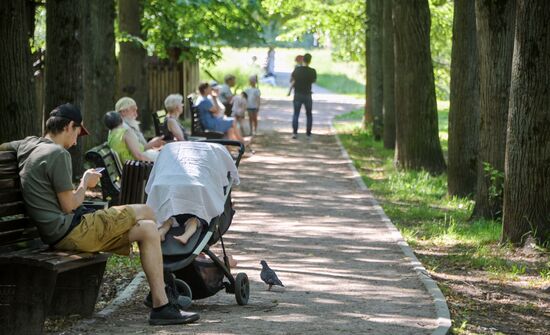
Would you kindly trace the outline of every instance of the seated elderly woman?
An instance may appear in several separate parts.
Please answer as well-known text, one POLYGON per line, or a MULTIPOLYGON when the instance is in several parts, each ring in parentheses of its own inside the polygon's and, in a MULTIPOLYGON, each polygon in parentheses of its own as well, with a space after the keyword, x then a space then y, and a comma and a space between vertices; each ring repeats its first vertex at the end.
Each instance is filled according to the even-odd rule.
POLYGON ((161 126, 164 136, 164 141, 183 141, 188 140, 188 136, 185 128, 179 123, 178 119, 183 112, 183 96, 179 94, 171 94, 165 99, 164 103, 167 114, 163 124, 161 126))
POLYGON ((105 124, 109 130, 108 139, 107 141, 110 148, 118 154, 122 164, 129 160, 154 161, 159 152, 150 150, 145 151, 144 145, 140 143, 135 134, 123 125, 123 120, 120 114, 114 111, 110 111, 105 114, 104 119, 105 124))
POLYGON ((237 126, 235 119, 231 117, 220 118, 216 117, 219 113, 218 107, 207 98, 209 94, 212 94, 213 98, 216 99, 215 93, 213 94, 212 89, 208 83, 201 83, 199 86, 199 92, 201 96, 199 98, 195 103, 199 111, 199 115, 203 129, 208 130, 222 132, 225 134, 228 139, 239 141, 244 144, 244 140, 237 126))

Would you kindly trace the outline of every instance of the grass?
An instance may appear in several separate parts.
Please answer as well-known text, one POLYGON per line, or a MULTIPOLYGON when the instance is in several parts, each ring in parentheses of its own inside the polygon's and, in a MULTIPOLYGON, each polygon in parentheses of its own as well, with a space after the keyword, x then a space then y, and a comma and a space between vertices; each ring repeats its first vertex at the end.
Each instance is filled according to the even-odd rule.
MULTIPOLYGON (((509 247, 499 247, 501 229, 500 222, 483 220, 469 221, 473 204, 472 200, 465 198, 448 197, 447 192, 447 178, 445 174, 434 177, 423 171, 397 171, 393 165, 394 150, 383 149, 383 143, 374 141, 371 131, 362 129, 361 125, 362 109, 338 117, 336 125, 341 140, 366 184, 379 200, 385 212, 399 229, 412 247, 443 249, 448 253, 448 257, 425 260, 429 268, 439 268, 444 261, 452 261, 455 266, 487 271, 499 278, 516 278, 527 273, 549 278, 544 264, 534 264, 510 260, 509 254, 513 253, 509 247)), ((448 117, 448 104, 444 103, 440 106, 439 121, 439 131, 442 147, 446 155, 447 147, 448 117)))
MULTIPOLYGON (((539 332, 544 326, 540 322, 545 316, 546 304, 532 301, 528 296, 518 298, 514 292, 523 288, 535 291, 550 285, 550 258, 544 250, 538 249, 535 254, 524 254, 508 245, 500 246, 501 222, 484 220, 469 221, 474 203, 471 199, 447 196, 447 175, 434 176, 422 171, 397 171, 393 164, 394 151, 385 149, 382 143, 374 141, 371 131, 362 129, 363 110, 357 110, 335 117, 335 126, 343 144, 366 184, 378 200, 388 216, 397 227, 424 265, 434 276, 447 299, 452 318, 451 334, 469 334, 486 333, 487 325, 496 330, 490 334, 503 334, 495 329, 501 327, 507 329, 508 312, 502 308, 499 301, 489 301, 468 292, 473 286, 482 291, 500 292, 501 296, 510 298, 507 303, 516 316, 519 327, 536 328, 539 332), (486 283, 485 287, 477 285, 486 283)), ((439 103, 439 136, 444 153, 447 157, 448 121, 448 103, 439 103)))
MULTIPOLYGON (((318 75, 317 84, 336 93, 345 94, 357 97, 363 97, 365 92, 365 73, 358 63, 339 62, 332 59, 330 49, 314 49, 310 50, 294 48, 277 48, 275 58, 277 72, 291 72, 294 67, 294 59, 296 55, 308 52, 313 55, 311 66, 316 69, 318 75)), ((260 77, 264 74, 262 69, 268 49, 263 48, 236 49, 232 48, 223 48, 223 58, 215 64, 201 64, 201 80, 209 81, 213 79, 219 82, 223 82, 223 77, 230 72, 237 77, 237 91, 247 86, 248 76, 255 74, 260 77), (252 65, 252 56, 257 58, 256 65, 252 65)), ((262 84, 260 88, 264 95, 277 96, 283 96, 287 94, 287 89, 262 84)))

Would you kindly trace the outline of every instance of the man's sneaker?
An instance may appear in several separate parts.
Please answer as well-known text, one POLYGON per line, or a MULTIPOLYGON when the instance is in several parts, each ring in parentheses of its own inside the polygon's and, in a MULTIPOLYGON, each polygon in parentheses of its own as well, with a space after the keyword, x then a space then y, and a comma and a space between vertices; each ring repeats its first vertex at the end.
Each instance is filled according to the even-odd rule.
POLYGON ((183 324, 190 323, 196 321, 201 317, 196 313, 181 311, 175 304, 169 303, 165 305, 157 308, 153 308, 150 313, 149 322, 150 325, 164 325, 183 324))
MULTIPOLYGON (((168 297, 171 302, 176 304, 180 309, 185 309, 189 308, 192 304, 192 300, 188 297, 183 295, 178 295, 176 299, 174 296, 167 293, 168 297)), ((152 309, 152 295, 150 291, 144 300, 145 307, 146 306, 152 309)), ((168 287, 167 290, 168 292, 168 287)))
POLYGON ((293 134, 292 137, 292 139, 297 139, 297 134, 293 134))

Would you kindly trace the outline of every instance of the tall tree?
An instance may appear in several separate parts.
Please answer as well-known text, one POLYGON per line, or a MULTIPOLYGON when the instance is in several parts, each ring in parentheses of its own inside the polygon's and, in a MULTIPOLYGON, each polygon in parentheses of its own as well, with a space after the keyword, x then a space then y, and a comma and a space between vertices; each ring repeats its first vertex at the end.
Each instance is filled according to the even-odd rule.
POLYGON ((506 138, 506 132, 512 59, 514 39, 514 16, 516 0, 478 0, 476 4, 477 41, 479 56, 480 88, 480 134, 477 183, 473 218, 493 218, 500 216, 502 207, 502 192, 506 138))
POLYGON ((143 44, 144 35, 142 31, 141 22, 143 15, 143 1, 137 0, 118 0, 118 7, 119 29, 122 36, 122 42, 120 42, 119 63, 119 96, 128 96, 133 98, 136 102, 140 111, 142 125, 146 130, 152 123, 151 111, 148 110, 148 91, 146 65, 146 51, 143 44))
POLYGON ((393 34, 392 11, 392 1, 384 1, 383 6, 383 34, 382 45, 383 85, 383 131, 384 147, 388 149, 395 149, 395 111, 394 78, 394 43, 393 34))
POLYGON ((12 1, 0 1, 0 47, 2 51, 2 57, 0 57, 0 130, 0 143, 19 139, 31 135, 38 135, 41 120, 37 120, 33 113, 35 109, 35 96, 28 33, 32 28, 28 26, 26 0, 16 0, 12 1))
POLYGON ((430 14, 428 0, 394 0, 394 9, 395 81, 396 144, 396 164, 399 168, 416 170, 423 169, 433 174, 442 173, 446 168, 438 135, 438 122, 433 69, 430 48, 430 14))
MULTIPOLYGON (((83 45, 82 41, 83 33, 81 18, 81 8, 83 4, 80 0, 55 0, 46 2, 46 48, 47 52, 46 61, 45 96, 45 119, 49 118, 49 113, 58 105, 69 102, 82 109, 84 99, 82 61, 83 45)), ((79 139, 77 145, 70 150, 72 158, 73 176, 79 176, 82 172, 82 159, 81 140, 79 139)))
POLYGON ((479 75, 476 39, 475 2, 470 0, 454 0, 454 7, 453 32, 452 43, 451 70, 450 99, 449 124, 448 161, 448 193, 453 196, 466 196, 474 194, 477 180, 477 158, 479 142, 479 75))
POLYGON ((84 121, 91 134, 83 138, 83 148, 86 150, 106 140, 107 136, 107 130, 102 121, 104 113, 114 109, 114 96, 116 91, 115 82, 116 73, 115 52, 114 22, 115 18, 115 5, 114 0, 87 0, 83 5, 83 19, 84 27, 83 44, 84 50, 83 57, 84 101, 83 105, 84 121))
POLYGON ((513 56, 512 75, 506 149, 502 240, 521 244, 529 231, 542 243, 550 241, 550 173, 550 97, 548 86, 550 79, 550 26, 546 23, 550 15, 550 2, 543 0, 518 1, 516 11, 515 46, 513 56))
POLYGON ((369 17, 369 33, 368 37, 369 41, 369 64, 370 68, 368 72, 371 76, 368 78, 369 84, 371 102, 370 100, 371 113, 373 117, 373 134, 376 141, 381 140, 383 128, 383 69, 382 60, 383 50, 382 46, 383 20, 383 4, 381 0, 369 0, 367 9, 369 17))

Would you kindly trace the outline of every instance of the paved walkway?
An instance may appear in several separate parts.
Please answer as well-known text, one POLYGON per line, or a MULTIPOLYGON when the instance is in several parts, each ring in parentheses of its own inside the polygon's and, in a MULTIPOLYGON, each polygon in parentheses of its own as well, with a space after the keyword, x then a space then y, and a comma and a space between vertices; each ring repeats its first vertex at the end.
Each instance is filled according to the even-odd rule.
MULTIPOLYGON (((262 107, 260 125, 261 135, 254 139, 256 154, 242 162, 241 169, 242 184, 233 191, 237 212, 232 226, 226 236, 227 246, 240 264, 235 272, 246 272, 251 280, 251 298, 248 306, 237 306, 234 296, 221 292, 210 298, 196 302, 191 309, 201 314, 201 320, 194 325, 166 327, 149 327, 146 323, 148 309, 140 304, 145 290, 137 294, 133 302, 123 307, 106 320, 74 331, 98 334, 125 333, 192 334, 431 334, 438 324, 433 301, 397 243, 395 235, 380 218, 380 213, 370 194, 359 188, 330 127, 329 121, 333 116, 362 106, 361 102, 335 95, 316 93, 314 97, 314 136, 310 142, 303 135, 296 140, 291 139, 290 121, 292 113, 290 99, 267 101, 262 107), (285 290, 267 291, 259 276, 261 259, 266 259, 286 286, 285 290)), ((306 122, 303 115, 301 125, 306 122)))

